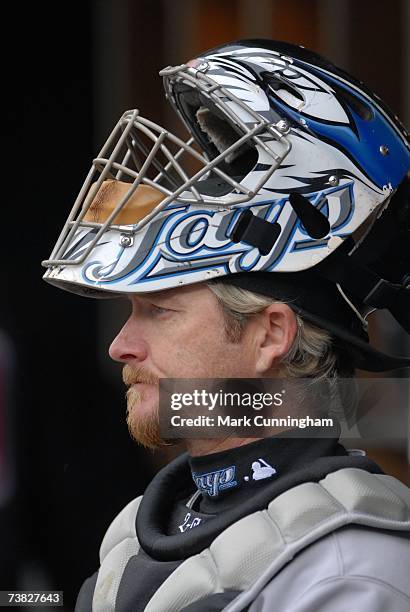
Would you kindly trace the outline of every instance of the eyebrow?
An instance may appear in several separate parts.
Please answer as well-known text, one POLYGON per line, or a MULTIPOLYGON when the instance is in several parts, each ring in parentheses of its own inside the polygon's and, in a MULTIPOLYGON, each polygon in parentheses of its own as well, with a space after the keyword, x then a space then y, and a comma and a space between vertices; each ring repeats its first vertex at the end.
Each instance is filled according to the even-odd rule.
POLYGON ((157 291, 143 293, 127 294, 127 298, 130 302, 135 297, 142 299, 146 299, 147 300, 152 299, 156 300, 157 299, 164 300, 172 298, 176 296, 177 290, 175 289, 169 289, 171 290, 157 291))

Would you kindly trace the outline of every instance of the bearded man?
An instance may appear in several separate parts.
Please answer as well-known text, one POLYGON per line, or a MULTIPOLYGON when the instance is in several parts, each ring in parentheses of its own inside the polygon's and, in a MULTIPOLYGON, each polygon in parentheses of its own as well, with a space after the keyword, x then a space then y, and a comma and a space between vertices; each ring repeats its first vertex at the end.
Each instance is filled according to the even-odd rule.
MULTIPOLYGON (((410 330, 408 238, 409 218, 408 172, 410 155, 407 132, 381 101, 356 80, 307 49, 275 41, 246 40, 220 46, 185 64, 162 70, 167 96, 198 146, 183 141, 133 110, 125 113, 97 157, 46 267, 45 280, 59 287, 93 297, 125 297, 131 302, 131 314, 109 349, 111 358, 122 363, 127 393, 127 419, 131 437, 148 448, 159 448, 170 442, 160 434, 159 379, 237 379, 325 381, 333 389, 358 368, 381 372, 410 365, 409 358, 383 354, 370 346, 366 320, 372 310, 387 309, 408 334, 410 330)), ((299 436, 286 429, 273 436, 186 437, 186 451, 157 474, 142 497, 132 500, 114 520, 100 546, 101 569, 82 585, 76 611, 202 612, 215 610, 261 612, 408 611, 410 603, 408 580, 410 513, 408 488, 357 451, 349 452, 339 443, 337 427, 327 436, 299 436)))

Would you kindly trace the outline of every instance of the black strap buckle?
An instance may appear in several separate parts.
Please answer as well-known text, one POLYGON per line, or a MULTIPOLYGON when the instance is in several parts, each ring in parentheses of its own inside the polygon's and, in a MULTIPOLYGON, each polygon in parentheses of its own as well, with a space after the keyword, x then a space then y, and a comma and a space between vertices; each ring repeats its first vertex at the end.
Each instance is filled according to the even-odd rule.
POLYGON ((271 223, 254 215, 250 209, 246 209, 239 215, 237 220, 231 231, 230 239, 236 243, 243 242, 257 248, 262 255, 268 255, 279 237, 281 232, 281 227, 277 222, 271 223))

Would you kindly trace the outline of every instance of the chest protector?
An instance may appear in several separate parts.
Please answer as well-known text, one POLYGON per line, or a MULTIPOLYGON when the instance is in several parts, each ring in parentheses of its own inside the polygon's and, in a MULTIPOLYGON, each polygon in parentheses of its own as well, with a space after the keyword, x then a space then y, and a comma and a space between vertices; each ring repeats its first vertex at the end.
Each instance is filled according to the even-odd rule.
MULTIPOLYGON (((330 474, 320 481, 303 483, 281 494, 268 504, 267 508, 253 513, 234 523, 217 536, 209 547, 183 561, 162 584, 147 604, 144 612, 178 612, 191 603, 209 595, 227 590, 241 590, 241 594, 225 608, 226 612, 238 612, 250 604, 269 581, 301 550, 340 527, 351 524, 390 530, 410 531, 410 489, 392 476, 369 473, 356 468, 345 468, 330 474)), ((113 612, 122 575, 128 561, 140 549, 135 526, 138 509, 142 496, 130 502, 114 520, 103 539, 100 551, 101 564, 93 597, 92 612, 113 612)))

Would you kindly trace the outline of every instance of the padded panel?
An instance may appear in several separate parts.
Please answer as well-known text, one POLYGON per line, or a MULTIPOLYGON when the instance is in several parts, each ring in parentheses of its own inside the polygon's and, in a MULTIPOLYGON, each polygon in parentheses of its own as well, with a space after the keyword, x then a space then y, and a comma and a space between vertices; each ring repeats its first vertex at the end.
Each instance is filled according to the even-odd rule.
POLYGON ((326 520, 334 517, 339 513, 344 512, 344 509, 317 483, 305 483, 287 491, 271 502, 268 507, 268 513, 272 520, 277 524, 285 539, 289 542, 301 537, 326 520))
POLYGON ((215 560, 219 572, 222 585, 224 589, 236 589, 241 590, 251 585, 260 575, 263 570, 268 566, 272 559, 284 546, 283 539, 279 531, 268 515, 266 511, 262 511, 247 516, 232 525, 216 538, 209 548, 215 560))
POLYGON ((200 599, 212 593, 216 593, 222 591, 219 585, 218 573, 214 562, 208 549, 205 550, 199 554, 189 558, 179 566, 159 588, 149 602, 145 609, 145 612, 178 612, 182 609, 195 601, 200 599))
POLYGON ((126 538, 136 538, 136 526, 135 528, 136 517, 139 505, 142 499, 142 495, 128 503, 116 517, 109 527, 103 539, 100 549, 100 563, 102 563, 108 553, 119 543, 126 538))
POLYGON ((342 504, 348 512, 373 515, 371 517, 401 521, 409 519, 409 509, 404 499, 398 495, 398 486, 396 492, 386 485, 381 476, 376 477, 368 472, 354 468, 347 468, 330 474, 321 481, 322 486, 342 504))
MULTIPOLYGON (((399 497, 401 498, 408 508, 410 512, 410 488, 394 477, 389 475, 380 474, 376 474, 375 477, 379 480, 388 488, 399 497)), ((407 517, 410 519, 410 516, 407 517)))
POLYGON ((92 611, 95 612, 114 612, 118 590, 124 570, 130 558, 137 553, 139 546, 138 541, 134 538, 126 538, 116 545, 105 557, 104 562, 101 566, 99 572, 94 593, 92 611))

